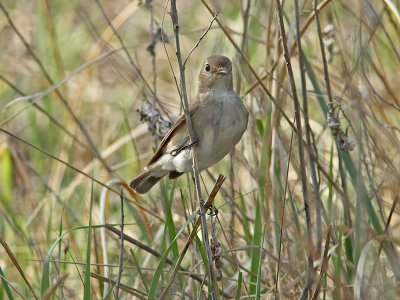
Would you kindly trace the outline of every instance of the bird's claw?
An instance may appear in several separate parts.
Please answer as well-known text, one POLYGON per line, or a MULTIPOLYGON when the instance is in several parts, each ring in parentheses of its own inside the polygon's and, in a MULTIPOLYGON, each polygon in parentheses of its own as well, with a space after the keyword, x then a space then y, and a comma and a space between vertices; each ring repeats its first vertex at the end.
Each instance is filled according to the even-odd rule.
POLYGON ((193 146, 196 146, 198 144, 198 140, 196 139, 193 140, 193 141, 188 144, 184 145, 177 149, 175 149, 170 153, 172 156, 176 156, 181 152, 184 150, 185 150, 193 146))
POLYGON ((213 216, 219 215, 218 214, 218 209, 213 205, 211 205, 208 210, 208 215, 213 216))

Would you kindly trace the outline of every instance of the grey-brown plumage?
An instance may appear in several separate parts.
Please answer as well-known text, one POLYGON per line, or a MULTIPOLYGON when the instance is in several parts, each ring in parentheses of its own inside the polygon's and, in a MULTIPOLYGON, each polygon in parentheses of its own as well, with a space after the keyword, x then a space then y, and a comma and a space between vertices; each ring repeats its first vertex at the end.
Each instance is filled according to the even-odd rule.
MULTIPOLYGON (((207 57, 199 74, 199 90, 196 98, 189 110, 191 117, 196 143, 193 147, 195 151, 199 170, 203 170, 215 164, 234 149, 247 127, 248 112, 243 103, 233 89, 232 76, 232 63, 227 57, 219 55, 207 57)), ((176 178, 184 173, 192 171, 192 157, 189 137, 187 131, 185 115, 182 115, 169 131, 161 142, 156 152, 145 169, 145 172, 132 180, 129 185, 139 193, 145 193, 165 175, 169 175, 170 180, 176 178)))

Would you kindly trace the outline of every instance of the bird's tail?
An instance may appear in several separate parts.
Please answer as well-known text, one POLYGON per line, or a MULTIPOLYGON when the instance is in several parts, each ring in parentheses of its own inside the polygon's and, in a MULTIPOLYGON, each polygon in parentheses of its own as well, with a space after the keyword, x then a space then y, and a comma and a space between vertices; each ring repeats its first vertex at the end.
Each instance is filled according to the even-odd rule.
POLYGON ((128 185, 138 193, 143 194, 147 192, 159 181, 167 174, 155 177, 153 174, 154 173, 149 170, 147 171, 133 179, 128 185))

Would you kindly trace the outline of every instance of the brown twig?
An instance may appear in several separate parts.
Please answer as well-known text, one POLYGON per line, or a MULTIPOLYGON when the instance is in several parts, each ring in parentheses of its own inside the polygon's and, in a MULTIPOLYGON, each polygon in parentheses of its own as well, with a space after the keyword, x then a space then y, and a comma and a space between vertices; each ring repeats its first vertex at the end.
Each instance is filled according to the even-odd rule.
MULTIPOLYGON (((139 248, 144 250, 150 254, 160 259, 162 255, 150 247, 135 239, 124 233, 123 232, 122 236, 124 240, 138 247, 139 248)), ((121 231, 110 224, 105 224, 105 228, 108 230, 121 237, 121 231)), ((166 262, 171 265, 175 263, 174 262, 166 257, 166 262)))
MULTIPOLYGON (((313 155, 310 154, 313 151, 311 137, 311 129, 309 124, 307 91, 305 69, 304 58, 304 54, 302 50, 300 31, 300 14, 299 1, 295 0, 295 8, 296 42, 298 51, 300 71, 301 83, 302 96, 303 102, 303 113, 305 128, 305 132, 307 143, 306 149, 310 160, 310 165, 309 165, 311 176, 312 184, 312 188, 314 195, 314 197, 317 202, 316 216, 317 226, 316 225, 317 237, 316 248, 319 253, 322 243, 322 236, 321 215, 321 211, 325 211, 323 205, 319 195, 319 182, 317 178, 317 174, 315 169, 315 165, 313 155)), ((329 222, 325 212, 325 222, 328 223, 329 222)), ((317 152, 313 153, 317 156, 317 152)))
POLYGON ((95 0, 96 3, 101 11, 103 16, 107 22, 109 27, 110 27, 120 43, 130 63, 135 70, 136 74, 137 73, 145 87, 149 91, 160 108, 168 118, 171 122, 171 119, 164 106, 148 83, 145 79, 141 71, 138 67, 134 62, 131 55, 129 53, 125 44, 123 40, 114 26, 110 20, 99 0, 95 0))
MULTIPOLYGON (((0 127, 0 131, 13 138, 25 144, 47 156, 67 166, 74 171, 90 179, 96 183, 117 194, 120 194, 117 190, 111 187, 107 186, 107 184, 102 182, 90 175, 82 171, 78 168, 61 159, 45 150, 19 137, 5 129, 1 128, 0 127)), ((142 210, 148 213, 161 221, 164 221, 159 216, 150 210, 144 207, 137 201, 131 202, 142 210)), ((127 184, 123 182, 119 182, 120 185, 124 186, 127 191, 131 190, 127 184)), ((133 194, 133 190, 131 193, 133 194)))
POLYGON ((120 198, 121 211, 120 238, 120 244, 119 259, 119 263, 118 274, 116 283, 115 288, 115 295, 116 299, 119 299, 119 291, 123 268, 123 263, 124 243, 124 201, 123 190, 121 187, 120 198))
POLYGON ((320 46, 321 53, 323 62, 324 75, 324 79, 325 79, 328 98, 330 103, 334 102, 333 101, 332 97, 330 81, 328 69, 328 65, 326 57, 325 48, 319 17, 318 8, 318 0, 314 0, 314 13, 316 21, 317 28, 320 46))
MULTIPOLYGON (((210 285, 212 298, 216 300, 216 287, 214 273, 214 268, 212 262, 212 255, 209 241, 206 217, 206 210, 204 205, 204 201, 202 196, 200 180, 195 151, 192 146, 192 173, 196 190, 197 197, 202 228, 203 240, 207 254, 208 260, 208 266, 205 266, 210 276, 210 285)), ((186 118, 186 123, 190 141, 192 144, 194 140, 194 133, 189 110, 188 98, 187 96, 185 74, 185 67, 182 62, 181 49, 180 51, 179 27, 178 14, 176 4, 176 0, 171 0, 171 11, 170 13, 174 32, 176 47, 176 52, 180 73, 181 100, 183 105, 184 111, 186 118)))
MULTIPOLYGON (((156 56, 155 47, 157 43, 156 42, 155 32, 154 27, 155 20, 154 19, 154 11, 152 3, 152 1, 146 1, 146 5, 150 12, 150 30, 152 38, 152 43, 154 43, 154 45, 149 52, 152 58, 152 63, 153 89, 154 94, 157 98, 157 73, 156 56)), ((153 103, 155 102, 153 99, 153 103)), ((161 34, 162 36, 162 31, 161 34)))
MULTIPOLYGON (((59 89, 55 89, 55 92, 58 97, 82 132, 83 133, 95 156, 102 164, 108 172, 108 173, 112 173, 112 171, 101 155, 88 132, 72 109, 65 97, 60 93, 59 89)), ((2 3, 0 3, 0 8, 7 19, 7 20, 11 27, 25 47, 30 55, 36 63, 49 84, 54 86, 54 82, 50 75, 45 68, 43 64, 28 43, 22 34, 17 28, 2 3)))
POLYGON ((325 246, 323 255, 323 259, 321 265, 321 269, 317 285, 313 294, 312 299, 313 300, 319 299, 318 298, 318 297, 321 287, 323 277, 327 270, 330 255, 328 255, 329 245, 332 228, 328 228, 327 236, 325 242, 325 246))
POLYGON ((3 238, 3 237, 0 236, 0 245, 1 243, 4 249, 15 266, 27 285, 32 294, 35 299, 39 299, 38 298, 33 289, 33 288, 25 275, 25 274, 16 258, 6 242, 3 238))
POLYGON ((294 135, 294 131, 292 131, 290 142, 290 147, 289 147, 287 164, 286 168, 286 172, 285 187, 283 197, 283 202, 281 206, 281 213, 279 241, 278 258, 276 275, 275 280, 275 299, 279 299, 278 295, 279 293, 279 276, 281 261, 282 244, 283 226, 285 213, 286 201, 286 196, 288 187, 289 177, 290 164, 291 160, 292 150, 293 139, 294 135))
MULTIPOLYGON (((215 19, 219 26, 231 43, 241 56, 241 57, 245 62, 249 68, 251 72, 256 78, 258 82, 261 86, 264 91, 268 96, 282 115, 292 128, 296 129, 294 125, 291 121, 287 115, 284 109, 279 105, 274 97, 263 81, 261 77, 255 69, 254 69, 246 55, 241 50, 239 46, 231 36, 228 31, 225 27, 221 22, 217 16, 215 19)), ((205 0, 201 0, 205 6, 209 11, 213 16, 215 14, 209 5, 205 0)))
MULTIPOLYGON (((304 54, 302 50, 301 40, 299 8, 298 0, 295 0, 296 34, 296 42, 298 50, 302 92, 303 104, 303 111, 306 139, 306 147, 310 161, 310 170, 314 197, 317 203, 317 249, 320 250, 322 243, 322 234, 321 213, 328 228, 333 227, 333 226, 330 222, 320 196, 319 181, 317 177, 316 164, 316 160, 318 160, 318 154, 313 140, 312 139, 312 132, 309 121, 307 91, 304 58, 304 54)), ((337 242, 337 238, 334 232, 332 236, 336 245, 337 242)), ((314 13, 317 19, 318 17, 318 11, 316 5, 314 13)))
MULTIPOLYGON (((130 243, 145 251, 154 256, 158 258, 162 258, 162 254, 154 250, 150 247, 144 244, 128 235, 124 233, 123 235, 123 239, 129 243, 130 243)), ((121 234, 120 230, 109 224, 105 224, 105 228, 117 235, 120 236, 121 234)), ((189 276, 199 282, 201 282, 202 278, 194 274, 190 274, 189 276)), ((168 258, 166 258, 166 263, 172 266, 174 266, 175 264, 176 263, 168 258)), ((180 270, 186 272, 187 272, 187 270, 181 267, 180 270)))
MULTIPOLYGON (((51 122, 52 122, 69 136, 73 140, 80 146, 89 150, 91 149, 76 137, 68 128, 59 122, 56 118, 51 115, 43 108, 37 103, 36 103, 32 101, 32 105, 42 113, 48 117, 51 122)), ((24 93, 16 86, 10 81, 2 75, 0 73, 0 79, 4 82, 12 89, 23 97, 28 96, 24 93)), ((12 120, 18 115, 24 111, 30 106, 28 105, 23 108, 6 119, 1 122, 0 125, 2 127, 12 120)))
MULTIPOLYGON (((139 299, 143 299, 143 300, 147 299, 147 294, 139 290, 123 284, 120 284, 120 289, 133 295, 139 299)), ((94 278, 98 279, 104 282, 108 283, 112 285, 116 285, 116 281, 96 273, 92 272, 90 272, 90 276, 94 278)))
POLYGON ((65 280, 68 276, 69 275, 68 273, 63 275, 59 277, 58 277, 55 283, 42 297, 43 300, 48 300, 52 299, 53 294, 56 292, 58 287, 63 284, 65 280))
POLYGON ((207 34, 211 28, 213 23, 217 17, 218 15, 218 13, 217 12, 211 21, 210 21, 209 25, 205 31, 199 38, 196 43, 190 51, 185 60, 183 63, 184 68, 185 67, 188 60, 190 56, 199 45, 202 40, 207 34))
MULTIPOLYGON (((189 247, 192 242, 195 235, 201 223, 201 217, 198 217, 195 224, 193 229, 187 241, 177 262, 174 262, 168 258, 166 258, 166 263, 174 267, 169 284, 163 293, 163 295, 165 291, 168 292, 168 288, 171 284, 178 271, 182 271, 186 272, 188 271, 180 266, 180 265, 189 247)), ((109 230, 115 234, 122 237, 123 239, 139 248, 144 250, 150 254, 160 259, 162 255, 150 247, 131 237, 125 234, 121 234, 120 230, 109 224, 105 224, 105 228, 109 230)), ((220 189, 225 179, 224 175, 219 175, 216 183, 207 201, 204 205, 207 211, 212 206, 213 202, 216 195, 220 189)), ((195 274, 189 274, 190 277, 199 282, 204 281, 201 277, 195 274)), ((226 297, 229 297, 228 293, 223 295, 226 297)), ((162 298, 162 296, 159 297, 162 298)))
POLYGON ((307 299, 313 283, 313 253, 314 247, 312 235, 311 220, 310 207, 308 198, 307 177, 304 152, 304 143, 302 137, 303 136, 302 131, 301 117, 300 106, 297 94, 297 90, 292 67, 285 29, 283 18, 283 8, 280 0, 277 1, 279 25, 281 34, 281 39, 284 51, 284 56, 291 88, 293 96, 296 124, 297 129, 298 147, 302 188, 303 200, 306 219, 308 250, 307 248, 308 256, 307 283, 302 296, 301 299, 307 299))
MULTIPOLYGON (((201 223, 201 217, 197 218, 196 222, 186 243, 178 259, 172 272, 172 274, 169 282, 167 286, 162 293, 159 298, 162 299, 167 295, 169 290, 178 271, 181 268, 180 265, 188 249, 194 238, 201 223)), ((207 210, 211 207, 212 207, 214 199, 221 187, 226 178, 222 175, 219 175, 219 176, 209 197, 207 201, 204 205, 205 209, 207 210)), ((212 260, 210 260, 209 263, 212 264, 212 260)))

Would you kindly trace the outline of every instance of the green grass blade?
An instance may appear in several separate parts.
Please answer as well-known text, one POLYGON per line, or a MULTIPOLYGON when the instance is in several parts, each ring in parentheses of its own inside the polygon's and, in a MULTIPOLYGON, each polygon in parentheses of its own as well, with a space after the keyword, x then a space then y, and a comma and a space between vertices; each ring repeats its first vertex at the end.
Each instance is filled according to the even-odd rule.
POLYGON ((251 270, 250 279, 250 295, 256 295, 258 277, 257 275, 261 264, 260 257, 261 250, 262 234, 262 229, 263 227, 261 222, 260 201, 257 201, 255 218, 254 225, 254 232, 252 244, 253 248, 251 252, 251 263, 250 272, 251 270))
POLYGON ((41 286, 41 295, 44 296, 46 292, 50 285, 50 268, 51 254, 56 246, 59 244, 53 243, 53 244, 50 248, 46 254, 43 265, 42 277, 41 286))
POLYGON ((303 52, 304 63, 306 72, 312 84, 315 91, 315 94, 325 117, 326 118, 327 117, 328 109, 327 105, 323 96, 322 97, 323 94, 319 86, 318 81, 314 72, 311 66, 308 61, 307 57, 306 57, 303 52))
POLYGON ((241 295, 242 283, 243 282, 242 273, 243 272, 239 271, 238 276, 238 280, 236 292, 235 296, 235 300, 240 300, 241 295))
POLYGON ((334 278, 333 295, 332 299, 337 300, 341 299, 341 286, 342 266, 342 258, 341 253, 342 245, 343 231, 341 230, 339 231, 338 240, 338 244, 337 251, 336 255, 332 255, 333 263, 333 274, 334 278))
POLYGON ((89 215, 89 221, 88 230, 87 241, 86 262, 85 270, 84 287, 84 295, 83 299, 88 300, 90 300, 91 296, 90 273, 91 255, 91 251, 92 225, 92 211, 94 195, 93 187, 93 183, 92 181, 91 192, 91 197, 89 215))
MULTIPOLYGON (((333 184, 329 179, 327 182, 328 190, 327 207, 328 213, 328 217, 331 222, 332 215, 332 211, 333 195, 333 184)), ((329 168, 329 174, 330 178, 334 178, 333 175, 333 168, 334 148, 334 144, 332 144, 330 153, 329 168)))
POLYGON ((256 120, 256 124, 258 131, 260 135, 260 136, 264 136, 264 126, 262 120, 257 118, 256 120))
MULTIPOLYGON (((80 226, 64 232, 63 235, 56 239, 50 247, 45 256, 45 258, 43 264, 42 278, 41 285, 41 295, 43 296, 49 287, 50 286, 49 281, 50 283, 50 269, 51 257, 54 250, 58 245, 60 241, 61 240, 68 234, 75 231, 83 229, 87 230, 90 227, 86 226, 80 226)), ((103 225, 97 225, 95 226, 91 225, 91 228, 100 228, 105 226, 103 225)))
MULTIPOLYGON (((376 213, 371 202, 371 200, 368 196, 367 190, 361 178, 359 178, 358 173, 351 158, 349 154, 339 150, 339 154, 344 163, 346 171, 348 172, 351 181, 354 188, 364 195, 364 204, 367 210, 370 222, 377 234, 382 234, 383 230, 376 213)), ((306 57, 304 55, 304 61, 307 74, 312 84, 316 94, 317 99, 324 114, 324 117, 327 118, 328 108, 317 80, 316 76, 311 67, 306 57)))
POLYGON ((147 294, 149 293, 149 288, 147 283, 147 279, 145 277, 143 273, 140 265, 133 250, 131 249, 129 249, 130 253, 136 268, 138 272, 141 279, 143 285, 145 289, 147 294))
MULTIPOLYGON (((173 183, 169 193, 164 189, 163 188, 165 203, 165 225, 168 233, 169 239, 170 241, 174 239, 176 235, 175 225, 172 214, 172 208, 176 181, 173 181, 173 183)), ((177 260, 179 257, 179 252, 178 247, 176 242, 172 244, 172 252, 174 260, 177 260)))
POLYGON ((261 299, 261 276, 262 256, 263 252, 262 250, 262 246, 264 243, 264 239, 266 231, 266 224, 264 224, 262 234, 262 240, 260 245, 259 258, 259 262, 257 276, 256 293, 256 297, 254 298, 258 300, 261 299))
MULTIPOLYGON (((5 280, 6 277, 0 265, 0 271, 1 281, 3 285, 5 291, 7 295, 9 300, 13 300, 14 299, 9 286, 7 280, 5 280)), ((0 299, 3 299, 3 288, 0 288, 0 299)))
POLYGON ((159 280, 163 271, 164 267, 166 263, 166 259, 168 256, 170 251, 177 240, 178 238, 184 230, 194 219, 197 215, 197 211, 194 211, 189 217, 187 221, 183 224, 181 228, 178 232, 175 237, 171 242, 169 246, 165 251, 162 256, 161 255, 160 261, 154 273, 151 283, 150 288, 150 292, 147 299, 151 300, 156 299, 156 292, 160 290, 158 288, 159 286, 159 280))
POLYGON ((242 196, 244 195, 240 195, 240 200, 239 204, 240 204, 241 211, 239 211, 240 217, 241 222, 243 226, 242 228, 245 236, 248 241, 252 239, 252 235, 250 229, 250 222, 247 215, 245 214, 246 210, 246 201, 245 197, 242 196))
POLYGON ((12 161, 9 149, 5 148, 4 150, 0 149, 0 172, 1 170, 0 177, 0 194, 2 199, 1 203, 7 207, 7 208, 11 208, 12 191, 13 179, 13 174, 12 161))

